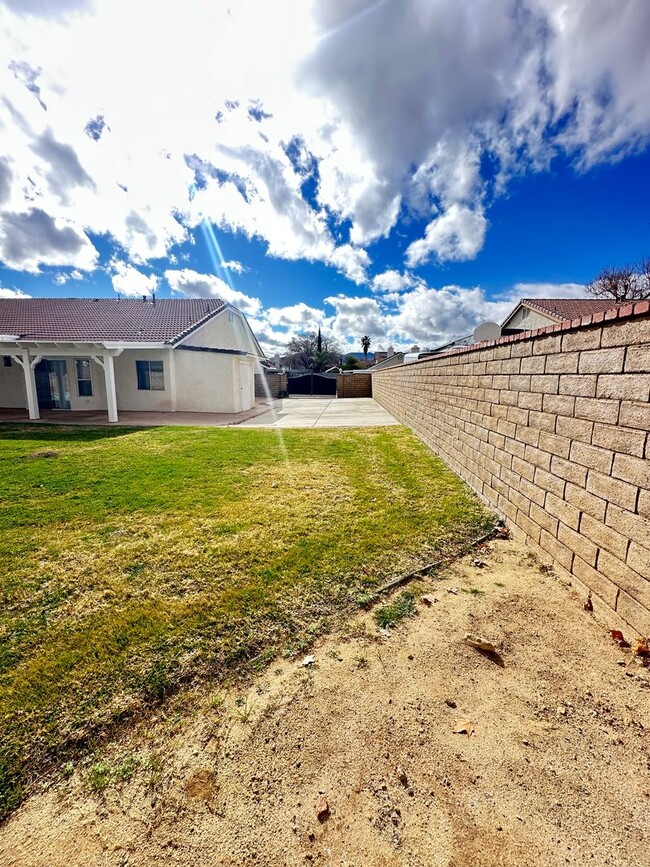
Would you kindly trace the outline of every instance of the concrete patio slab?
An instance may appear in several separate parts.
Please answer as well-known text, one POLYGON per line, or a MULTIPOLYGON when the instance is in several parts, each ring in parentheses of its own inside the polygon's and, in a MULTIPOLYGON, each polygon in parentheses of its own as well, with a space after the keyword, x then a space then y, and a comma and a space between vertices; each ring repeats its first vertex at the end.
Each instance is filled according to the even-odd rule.
MULTIPOLYGON (((258 402, 256 406, 244 413, 232 414, 219 413, 151 412, 120 411, 117 426, 229 426, 285 428, 368 427, 398 425, 397 421, 372 398, 354 398, 344 399, 316 398, 292 398, 258 402)), ((99 426, 108 425, 106 411, 42 411, 40 420, 30 421, 26 410, 4 410, 0 411, 0 423, 18 423, 99 426)))
POLYGON ((390 413, 385 410, 372 398, 351 398, 347 399, 325 398, 289 398, 273 401, 271 411, 242 423, 242 427, 302 428, 351 427, 373 427, 399 424, 390 413))
POLYGON ((92 411, 42 410, 40 420, 29 420, 27 410, 16 410, 0 409, 0 423, 12 423, 99 426, 107 425, 116 426, 229 426, 238 425, 257 416, 269 412, 269 402, 258 402, 253 408, 241 413, 164 412, 128 411, 120 409, 118 422, 109 424, 106 410, 92 411))

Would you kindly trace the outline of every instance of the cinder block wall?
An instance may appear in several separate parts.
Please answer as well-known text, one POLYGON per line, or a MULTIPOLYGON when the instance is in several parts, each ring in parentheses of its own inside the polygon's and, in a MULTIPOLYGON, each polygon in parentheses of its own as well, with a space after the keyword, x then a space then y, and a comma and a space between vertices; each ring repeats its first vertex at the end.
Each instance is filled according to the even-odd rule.
POLYGON ((644 636, 650 632, 650 304, 646 301, 532 332, 454 351, 435 358, 374 373, 373 396, 461 475, 479 494, 552 559, 559 573, 593 592, 594 605, 606 620, 614 613, 644 636))
POLYGON ((255 374, 255 396, 263 398, 268 396, 264 386, 264 382, 261 377, 264 376, 272 398, 277 398, 283 393, 287 391, 287 375, 278 373, 255 374))
POLYGON ((341 374, 337 376, 337 398, 347 398, 372 397, 372 378, 370 374, 365 374, 355 373, 353 374, 341 374))

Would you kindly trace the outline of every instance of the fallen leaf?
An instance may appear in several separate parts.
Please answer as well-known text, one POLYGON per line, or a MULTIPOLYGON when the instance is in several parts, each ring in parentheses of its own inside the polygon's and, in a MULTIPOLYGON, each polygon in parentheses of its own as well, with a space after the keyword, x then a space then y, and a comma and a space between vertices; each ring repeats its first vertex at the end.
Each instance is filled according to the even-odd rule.
POLYGON ((428 607, 437 602, 437 598, 431 595, 425 594, 420 597, 422 603, 428 607))
POLYGON ((621 631, 613 628, 610 632, 612 639, 622 648, 628 648, 632 645, 625 639, 621 631))
POLYGON ((486 562, 482 560, 477 558, 472 561, 472 565, 476 568, 483 568, 487 566, 486 562))
MULTIPOLYGON (((635 654, 641 656, 650 656, 650 638, 637 638, 636 641, 635 654)), ((627 644, 628 648, 631 645, 627 644)))
POLYGON ((469 720, 458 720, 452 733, 466 733, 469 737, 474 731, 474 724, 469 720))
POLYGON ((484 651, 493 653, 497 653, 496 647, 490 642, 478 636, 468 633, 465 638, 466 642, 471 646, 484 651))
POLYGON ((309 656, 305 656, 301 663, 301 665, 306 667, 309 666, 313 665, 315 662, 315 656, 313 655, 307 655, 309 656))
POLYGON ((456 595, 458 594, 458 588, 452 587, 451 588, 447 588, 447 592, 456 595))

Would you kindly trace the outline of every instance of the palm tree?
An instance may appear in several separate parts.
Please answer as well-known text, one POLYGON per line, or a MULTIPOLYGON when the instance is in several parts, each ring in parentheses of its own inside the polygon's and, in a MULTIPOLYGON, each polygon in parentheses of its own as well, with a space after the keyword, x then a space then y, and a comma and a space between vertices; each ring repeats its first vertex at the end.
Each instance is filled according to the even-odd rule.
POLYGON ((367 367, 368 357, 368 351, 370 347, 371 343, 371 338, 366 335, 361 338, 361 345, 366 365, 367 367))

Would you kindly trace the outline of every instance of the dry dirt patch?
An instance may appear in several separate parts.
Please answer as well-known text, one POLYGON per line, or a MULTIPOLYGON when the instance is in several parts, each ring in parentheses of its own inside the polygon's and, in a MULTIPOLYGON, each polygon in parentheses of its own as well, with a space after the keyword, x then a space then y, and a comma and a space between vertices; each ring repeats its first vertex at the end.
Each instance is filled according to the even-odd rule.
POLYGON ((89 794, 87 772, 76 772, 69 781, 31 798, 0 831, 0 863, 13 867, 195 865, 415 865, 588 864, 639 867, 650 852, 649 806, 650 672, 612 643, 605 629, 581 609, 583 600, 538 566, 519 542, 503 540, 483 547, 477 567, 475 554, 422 586, 431 604, 419 604, 417 616, 385 635, 375 626, 370 615, 312 648, 316 663, 304 667, 302 660, 278 661, 246 690, 194 696, 181 715, 172 708, 134 730, 101 758, 109 768, 130 760, 136 769, 129 781, 89 794), (469 646, 463 638, 470 631, 496 644, 501 661, 469 646), (453 731, 469 721, 472 736, 453 731))

